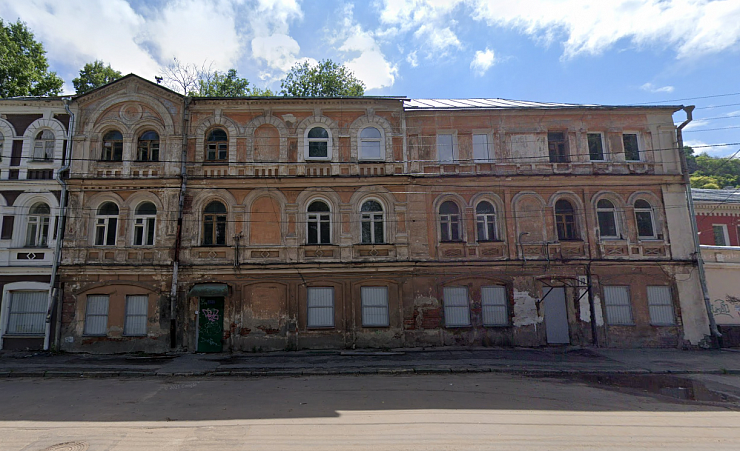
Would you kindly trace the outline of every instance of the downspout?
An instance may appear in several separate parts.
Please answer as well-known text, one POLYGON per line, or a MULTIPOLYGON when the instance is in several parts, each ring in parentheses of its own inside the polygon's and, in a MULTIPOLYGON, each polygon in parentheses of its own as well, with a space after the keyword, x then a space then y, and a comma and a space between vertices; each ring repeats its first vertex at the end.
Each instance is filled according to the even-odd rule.
POLYGON ((719 347, 719 339, 722 335, 718 329, 712 310, 707 284, 703 258, 701 252, 696 217, 691 189, 689 172, 685 154, 683 150, 683 144, 682 129, 691 122, 693 118, 692 114, 695 106, 688 106, 683 108, 687 115, 687 119, 677 127, 677 137, 681 167, 686 188, 686 196, 688 204, 690 217, 690 221, 699 276, 702 293, 710 325, 710 332, 715 346, 719 347))
POLYGON ((183 110, 181 130, 182 136, 181 167, 181 183, 179 195, 177 226, 173 260, 173 268, 170 298, 170 347, 174 349, 177 345, 177 324, 176 320, 177 302, 177 295, 179 268, 179 263, 182 235, 182 229, 184 205, 187 182, 186 164, 187 156, 188 117, 191 98, 185 95, 183 105, 183 110))
MULTIPOLYGON (((55 247, 49 285, 48 307, 45 321, 44 350, 48 350, 50 346, 50 341, 52 314, 56 305, 59 293, 55 286, 57 282, 57 273, 61 257, 62 239, 66 214, 66 200, 68 189, 67 185, 62 176, 63 173, 69 170, 71 162, 72 148, 72 142, 75 116, 69 108, 69 99, 63 99, 64 107, 70 117, 67 134, 67 158, 63 165, 57 171, 56 180, 61 186, 60 205, 57 225, 55 247)), ((57 311, 56 331, 54 343, 58 348, 61 329, 61 311, 57 311)))
POLYGON ((599 347, 597 332, 597 328, 595 310, 595 301, 593 293, 592 282, 593 284, 592 277, 591 260, 586 266, 587 274, 587 292, 589 304, 590 313, 591 317, 591 321, 592 343, 594 347, 599 347))

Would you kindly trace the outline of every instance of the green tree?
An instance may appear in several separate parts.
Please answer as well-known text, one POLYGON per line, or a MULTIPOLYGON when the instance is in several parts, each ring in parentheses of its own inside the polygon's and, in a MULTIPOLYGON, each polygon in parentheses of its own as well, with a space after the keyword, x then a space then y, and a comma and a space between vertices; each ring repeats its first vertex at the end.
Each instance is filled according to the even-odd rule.
POLYGON ((50 72, 43 45, 35 40, 33 34, 22 21, 5 24, 0 18, 0 98, 19 96, 36 96, 57 95, 61 93, 63 80, 57 76, 55 72, 50 72))
POLYGON ((315 65, 311 65, 307 62, 295 64, 281 82, 281 94, 285 96, 310 97, 353 96, 364 96, 365 84, 354 76, 349 69, 330 60, 324 60, 315 65))
POLYGON ((220 73, 217 71, 211 73, 209 72, 202 74, 198 82, 198 87, 196 92, 191 92, 190 95, 204 97, 242 97, 249 96, 251 91, 249 87, 250 83, 247 79, 238 77, 236 69, 230 69, 225 73, 220 73))
POLYGON ((73 83, 77 94, 82 94, 116 80, 122 77, 121 72, 112 69, 110 65, 105 66, 103 61, 97 60, 92 63, 87 63, 79 72, 79 77, 73 79, 73 83))
POLYGON ((694 154, 695 152, 693 148, 689 146, 684 146, 683 150, 686 157, 688 171, 690 175, 696 171, 698 167, 696 161, 696 157, 694 154))
POLYGON ((731 159, 725 158, 712 157, 705 154, 702 154, 695 157, 696 169, 691 175, 690 179, 692 187, 698 188, 719 189, 727 186, 740 187, 740 160, 735 158, 731 159))

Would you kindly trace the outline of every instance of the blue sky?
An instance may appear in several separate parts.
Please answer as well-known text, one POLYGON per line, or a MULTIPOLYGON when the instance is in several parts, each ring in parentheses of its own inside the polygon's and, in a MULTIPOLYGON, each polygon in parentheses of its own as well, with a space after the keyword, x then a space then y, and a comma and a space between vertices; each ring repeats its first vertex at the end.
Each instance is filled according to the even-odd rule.
MULTIPOLYGON (((447 98, 490 97, 523 100, 608 104, 668 103, 697 105, 694 122, 685 131, 686 142, 715 156, 727 156, 740 149, 740 145, 716 146, 740 140, 740 0, 372 0, 368 1, 248 0, 0 0, 0 16, 6 21, 24 20, 44 45, 52 68, 64 79, 66 92, 73 92, 71 81, 85 63, 99 58, 124 73, 136 73, 151 80, 175 57, 185 63, 210 66, 217 71, 233 68, 255 85, 279 91, 279 80, 294 63, 329 58, 350 68, 366 84, 369 95, 399 95, 415 98, 447 98)), ((682 112, 675 114, 676 122, 683 120, 682 112)))

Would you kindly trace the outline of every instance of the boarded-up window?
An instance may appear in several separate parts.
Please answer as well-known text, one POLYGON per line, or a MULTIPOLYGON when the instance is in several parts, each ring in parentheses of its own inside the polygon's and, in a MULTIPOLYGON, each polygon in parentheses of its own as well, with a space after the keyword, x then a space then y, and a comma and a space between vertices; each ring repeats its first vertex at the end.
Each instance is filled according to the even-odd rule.
POLYGON ((256 245, 269 244, 281 244, 281 224, 280 205, 273 199, 269 197, 261 197, 252 203, 250 215, 250 238, 249 242, 256 245))
POLYGON ((506 290, 504 286, 485 286, 481 288, 481 296, 483 320, 484 325, 489 326, 509 326, 508 302, 506 294, 506 290))
POLYGON ((675 319, 672 300, 670 287, 666 286, 647 286, 647 292, 649 311, 651 324, 656 325, 675 325, 675 319))
POLYGON ((87 298, 86 313, 84 331, 84 335, 106 335, 109 301, 109 296, 105 295, 89 295, 87 298))
POLYGON ((309 328, 330 327, 334 327, 334 289, 331 287, 309 287, 307 290, 307 325, 309 328))
POLYGON ((468 291, 467 287, 445 287, 443 291, 443 296, 445 320, 446 327, 458 327, 470 325, 470 313, 468 299, 468 291))
POLYGON ((48 291, 14 291, 10 293, 10 304, 6 334, 11 335, 39 335, 44 334, 45 328, 45 321, 48 297, 48 291))
POLYGON ((145 295, 128 295, 126 298, 126 312, 124 328, 124 335, 135 336, 139 336, 146 335, 148 311, 148 297, 145 295))
POLYGON ((607 322, 610 325, 633 325, 631 305, 628 286, 604 286, 604 293, 606 310, 607 322))
POLYGON ((364 327, 384 327, 389 325, 388 298, 388 287, 361 287, 362 316, 362 323, 364 327))
POLYGON ((280 142, 280 138, 278 129, 272 125, 264 124, 256 129, 254 132, 254 160, 260 162, 279 162, 280 142))

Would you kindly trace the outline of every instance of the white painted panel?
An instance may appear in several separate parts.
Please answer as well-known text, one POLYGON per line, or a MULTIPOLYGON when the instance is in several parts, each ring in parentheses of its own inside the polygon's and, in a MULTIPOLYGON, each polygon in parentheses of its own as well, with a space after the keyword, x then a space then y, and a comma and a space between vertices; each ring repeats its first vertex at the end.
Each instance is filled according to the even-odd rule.
POLYGON ((485 286, 481 288, 481 293, 483 320, 484 325, 503 326, 509 325, 508 304, 505 287, 501 286, 485 286))
POLYGON ((6 334, 13 334, 32 335, 43 334, 45 330, 45 321, 48 297, 48 291, 12 291, 10 298, 10 309, 6 334))
POLYGON ((334 288, 330 287, 309 287, 307 290, 307 327, 334 327, 334 288))
POLYGON ((126 314, 124 328, 124 335, 146 335, 147 330, 148 302, 148 296, 142 295, 130 295, 126 297, 126 314))
POLYGON ((675 325, 675 319, 672 300, 670 287, 666 286, 648 286, 647 288, 648 302, 651 324, 656 325, 675 325))
POLYGON ((361 287, 362 316, 362 324, 366 327, 383 327, 389 325, 388 300, 388 287, 361 287))
POLYGON ((107 322, 109 302, 109 296, 105 295, 89 295, 87 298, 85 325, 84 333, 87 335, 106 335, 107 327, 107 322))
POLYGON ((604 291, 607 319, 607 323, 611 325, 633 325, 632 312, 628 286, 604 286, 604 291))
POLYGON ((443 291, 443 296, 445 320, 446 327, 453 327, 466 326, 470 325, 470 313, 468 299, 468 292, 467 287, 445 287, 443 291))

